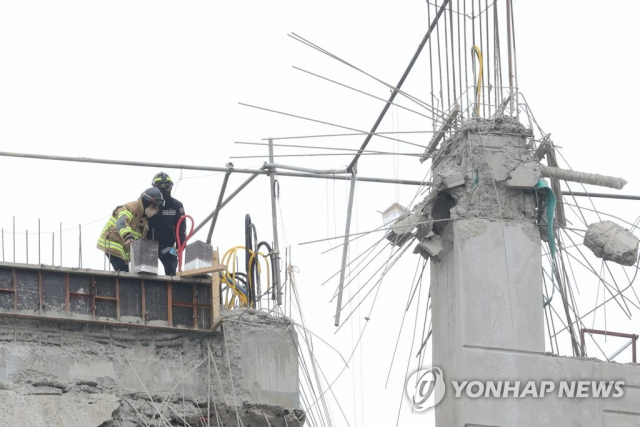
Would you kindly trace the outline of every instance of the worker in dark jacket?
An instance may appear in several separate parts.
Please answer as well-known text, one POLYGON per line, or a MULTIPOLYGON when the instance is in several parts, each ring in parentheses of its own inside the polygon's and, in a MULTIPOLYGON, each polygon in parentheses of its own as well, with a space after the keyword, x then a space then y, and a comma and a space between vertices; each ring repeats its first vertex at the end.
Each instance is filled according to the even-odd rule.
MULTIPOLYGON (((176 234, 176 227, 181 216, 185 215, 184 207, 181 202, 171 196, 171 192, 173 183, 169 175, 163 172, 154 175, 152 185, 161 191, 165 201, 158 214, 149 220, 149 230, 147 237, 157 241, 159 245, 159 252, 158 256, 164 267, 166 275, 175 275, 177 267, 176 234)), ((179 231, 181 243, 186 240, 186 224, 183 220, 179 231)))
POLYGON ((138 200, 117 206, 113 211, 100 236, 97 246, 99 250, 104 251, 115 271, 129 271, 128 264, 129 264, 130 244, 135 240, 147 236, 148 227, 148 220, 157 213, 164 202, 162 192, 152 187, 142 193, 138 200))

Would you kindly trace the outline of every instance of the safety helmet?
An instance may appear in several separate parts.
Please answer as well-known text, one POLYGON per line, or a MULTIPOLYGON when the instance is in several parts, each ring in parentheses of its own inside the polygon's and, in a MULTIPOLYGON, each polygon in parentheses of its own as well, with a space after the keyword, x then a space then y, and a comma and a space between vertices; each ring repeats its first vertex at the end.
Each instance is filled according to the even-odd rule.
POLYGON ((141 194, 141 198, 146 201, 156 205, 160 206, 164 205, 164 198, 161 191, 158 188, 152 187, 145 191, 141 194))
POLYGON ((159 172, 161 173, 156 174, 153 179, 152 186, 167 191, 171 191, 172 187, 173 187, 173 183, 170 176, 163 172, 159 172))

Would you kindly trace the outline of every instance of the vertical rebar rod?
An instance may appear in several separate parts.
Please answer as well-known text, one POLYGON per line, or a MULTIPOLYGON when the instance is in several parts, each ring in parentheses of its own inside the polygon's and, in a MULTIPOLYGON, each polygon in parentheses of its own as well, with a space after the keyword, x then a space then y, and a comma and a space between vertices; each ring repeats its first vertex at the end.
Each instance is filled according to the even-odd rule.
MULTIPOLYGON (((443 104, 443 111, 447 111, 452 104, 451 95, 450 85, 449 64, 449 49, 448 45, 449 33, 447 23, 447 17, 445 14, 444 21, 444 35, 445 47, 444 45, 445 57, 446 80, 447 86, 447 104, 446 109, 443 104)), ((447 4, 450 6, 450 3, 447 4)))
POLYGON ((3 262, 5 262, 5 258, 4 243, 4 230, 2 227, 2 258, 3 262))
POLYGON ((490 66, 491 62, 489 58, 491 54, 490 51, 489 26, 489 6, 488 1, 490 0, 485 0, 485 17, 486 47, 486 52, 484 56, 486 55, 487 69, 487 101, 487 105, 489 116, 491 116, 491 107, 490 103, 491 97, 491 85, 490 81, 491 77, 491 68, 490 66))
MULTIPOLYGON (((479 43, 480 49, 482 53, 482 62, 481 67, 484 69, 485 52, 483 52, 483 31, 482 18, 481 13, 482 15, 482 9, 481 0, 478 0, 478 4, 479 16, 478 14, 479 22, 479 43)), ((482 105, 482 113, 485 118, 486 116, 486 88, 482 81, 481 83, 482 99, 483 100, 482 105)))
MULTIPOLYGON (((274 285, 276 288, 277 302, 278 306, 282 304, 282 291, 280 287, 281 280, 280 261, 279 243, 277 227, 276 194, 275 196, 275 170, 271 170, 269 175, 270 177, 270 187, 272 212, 273 241, 274 245, 273 249, 274 255, 275 282, 274 285)), ((270 163, 274 163, 273 150, 273 140, 269 139, 269 159, 270 163)))
POLYGON ((28 246, 29 241, 28 240, 28 231, 27 229, 25 234, 26 238, 26 261, 27 265, 29 263, 29 259, 28 257, 29 253, 28 246))
POLYGON ((81 224, 79 224, 79 268, 82 268, 82 235, 81 224))
MULTIPOLYGON (((433 82, 433 66, 432 43, 431 36, 429 39, 429 57, 430 77, 431 91, 430 96, 431 94, 430 100, 433 105, 434 92, 433 94, 434 89, 433 82)), ((431 22, 431 17, 430 10, 431 4, 427 2, 427 9, 428 21, 431 22)), ((432 127, 435 132, 436 124, 435 120, 432 120, 432 127)))
MULTIPOLYGON (((464 36, 462 47, 464 53, 463 55, 464 59, 465 73, 465 92, 468 94, 469 82, 468 81, 468 74, 467 51, 468 53, 467 46, 467 29, 466 6, 466 0, 463 0, 463 11, 465 18, 463 21, 463 38, 464 36)), ((468 95, 467 96, 467 107, 463 111, 467 111, 470 106, 468 100, 468 95)), ((464 117, 461 117, 461 120, 464 120, 464 117)))
POLYGON ((55 265, 55 232, 52 232, 52 266, 55 265))
POLYGON ((352 209, 355 189, 356 175, 355 170, 351 176, 349 199, 347 210, 347 218, 346 223, 341 267, 336 310, 335 321, 335 326, 340 326, 340 317, 342 306, 342 297, 343 291, 347 257, 348 253, 350 228, 352 209))
MULTIPOLYGON (((437 37, 436 39, 438 58, 438 69, 440 88, 439 92, 440 100, 440 111, 445 111, 444 107, 443 86, 442 78, 441 55, 441 50, 440 35, 439 26, 436 26, 436 33, 437 37)), ((439 1, 435 0, 435 6, 437 11, 438 6, 438 2, 439 1)))
POLYGON ((13 245, 13 260, 14 264, 16 262, 15 253, 15 216, 13 216, 13 239, 12 237, 13 245))
MULTIPOLYGON (((511 27, 513 47, 513 62, 515 78, 515 93, 516 103, 515 101, 517 117, 519 118, 518 96, 519 90, 518 82, 517 59, 516 41, 515 28, 515 24, 512 3, 510 9, 511 13, 511 27)), ((508 0, 510 4, 512 0, 508 0)))
POLYGON ((457 24, 458 58, 459 80, 460 100, 459 104, 463 107, 462 101, 462 97, 464 92, 462 82, 462 56, 461 43, 460 20, 460 0, 457 0, 457 24))
POLYGON ((39 218, 38 221, 38 264, 41 264, 41 223, 39 218))
POLYGON ((512 116, 514 107, 513 92, 514 85, 513 84, 513 69, 512 46, 511 18, 511 4, 510 0, 506 0, 507 16, 507 35, 508 57, 509 90, 510 100, 510 113, 512 116))
POLYGON ((451 2, 449 4, 449 17, 450 23, 449 27, 451 40, 451 54, 452 56, 451 61, 452 79, 453 95, 453 99, 454 103, 457 102, 456 78, 455 67, 455 57, 454 36, 454 32, 453 25, 454 27, 453 14, 453 6, 451 2))
POLYGON ((62 246, 62 224, 60 221, 60 235, 59 239, 60 245, 60 266, 62 266, 62 246))

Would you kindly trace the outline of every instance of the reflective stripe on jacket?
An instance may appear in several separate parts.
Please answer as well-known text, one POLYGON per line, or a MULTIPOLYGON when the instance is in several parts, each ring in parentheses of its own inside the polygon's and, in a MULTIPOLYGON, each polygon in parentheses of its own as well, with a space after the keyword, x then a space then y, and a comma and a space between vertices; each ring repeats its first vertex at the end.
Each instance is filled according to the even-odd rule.
POLYGON ((129 260, 129 249, 124 246, 124 241, 129 235, 135 239, 144 238, 147 233, 147 226, 149 218, 145 216, 141 198, 137 200, 117 207, 103 229, 97 244, 98 249, 127 261, 129 260))

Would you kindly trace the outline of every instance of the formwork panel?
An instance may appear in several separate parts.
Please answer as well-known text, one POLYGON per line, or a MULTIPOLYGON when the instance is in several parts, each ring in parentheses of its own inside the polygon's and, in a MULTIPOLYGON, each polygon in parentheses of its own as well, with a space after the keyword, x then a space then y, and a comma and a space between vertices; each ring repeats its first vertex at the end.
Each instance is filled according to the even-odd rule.
POLYGON ((149 281, 145 281, 145 306, 149 321, 168 321, 168 303, 167 286, 165 282, 149 281))
POLYGON ((40 307, 40 295, 38 279, 38 274, 36 271, 16 270, 17 286, 17 310, 28 310, 39 311, 40 307))
POLYGON ((87 297, 70 297, 70 312, 72 313, 84 315, 91 315, 91 299, 87 297))
POLYGON ((211 285, 209 284, 198 284, 197 286, 196 284, 197 296, 197 300, 198 304, 211 304, 211 285))
POLYGON ((116 319, 116 301, 108 300, 100 300, 96 299, 96 317, 99 318, 116 319))
POLYGON ((172 286, 173 290, 173 302, 177 302, 192 303, 193 301, 193 286, 190 284, 175 284, 172 286))
POLYGON ((11 292, 12 293, 6 292, 0 292, 0 310, 14 310, 14 294, 11 292))
POLYGON ((116 281, 115 277, 95 276, 96 290, 96 296, 100 296, 116 298, 116 281))
POLYGON ((65 291, 65 275, 61 273, 46 272, 42 272, 42 284, 43 306, 46 311, 66 312, 65 291))
POLYGON ((210 329, 211 327, 211 309, 209 308, 198 308, 197 311, 197 319, 198 323, 197 328, 200 329, 210 329))
POLYGON ((177 307, 173 306, 173 322, 174 326, 185 327, 189 327, 189 328, 193 327, 193 309, 190 307, 177 307))
POLYGON ((91 276, 87 275, 76 275, 72 274, 69 278, 69 289, 70 293, 86 294, 90 294, 91 290, 91 276))
POLYGON ((119 284, 119 289, 120 311, 121 316, 142 317, 142 296, 141 283, 139 280, 125 279, 120 279, 119 284))
POLYGON ((13 289, 12 270, 7 268, 3 268, 1 269, 0 270, 0 288, 3 289, 13 289))

